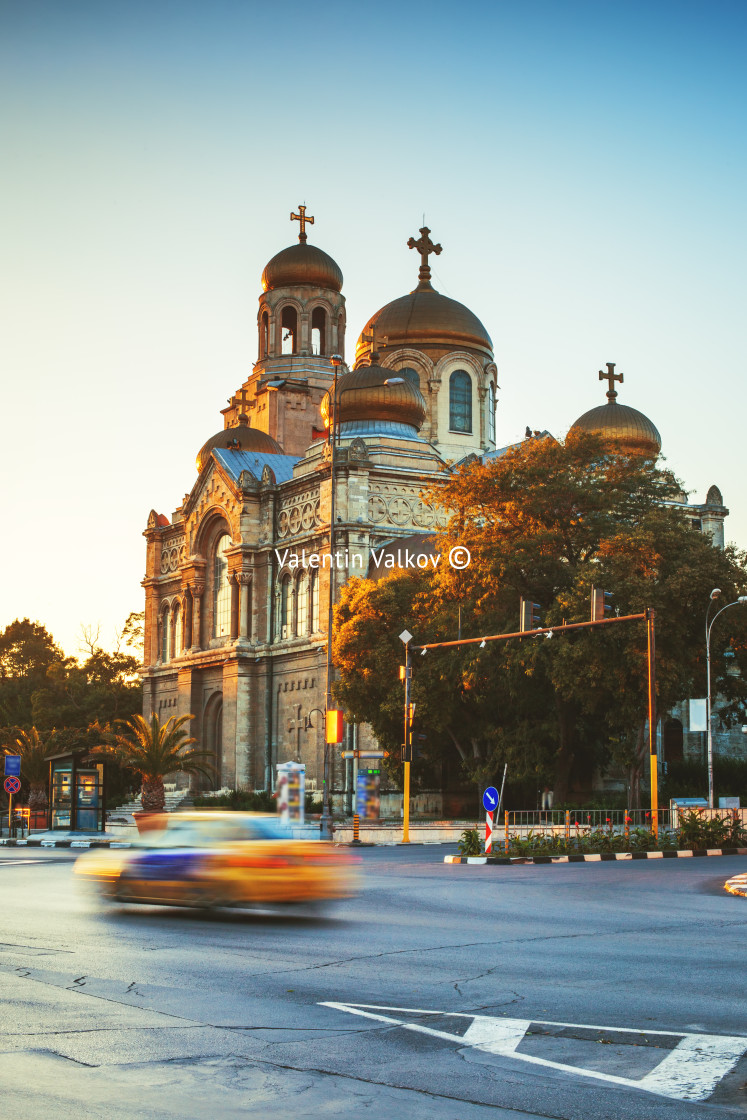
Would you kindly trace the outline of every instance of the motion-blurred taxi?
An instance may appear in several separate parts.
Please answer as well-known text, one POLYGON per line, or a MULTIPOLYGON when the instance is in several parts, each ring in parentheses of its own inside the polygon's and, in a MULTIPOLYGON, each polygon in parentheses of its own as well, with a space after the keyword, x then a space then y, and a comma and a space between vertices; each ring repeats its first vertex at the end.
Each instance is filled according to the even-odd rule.
POLYGON ((295 840, 275 817, 253 814, 196 811, 161 815, 130 849, 93 849, 81 856, 75 864, 75 874, 96 885, 104 898, 119 902, 203 907, 271 907, 287 904, 321 904, 353 896, 356 890, 355 860, 349 853, 323 840, 295 840))

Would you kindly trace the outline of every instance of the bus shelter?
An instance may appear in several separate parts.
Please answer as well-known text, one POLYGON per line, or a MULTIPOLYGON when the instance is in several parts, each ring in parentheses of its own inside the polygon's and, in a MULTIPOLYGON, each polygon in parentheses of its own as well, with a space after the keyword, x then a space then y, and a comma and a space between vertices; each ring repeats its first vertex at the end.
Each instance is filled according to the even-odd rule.
POLYGON ((49 799, 51 829, 74 831, 105 832, 106 780, 106 767, 104 762, 91 760, 87 751, 70 751, 50 756, 49 799))

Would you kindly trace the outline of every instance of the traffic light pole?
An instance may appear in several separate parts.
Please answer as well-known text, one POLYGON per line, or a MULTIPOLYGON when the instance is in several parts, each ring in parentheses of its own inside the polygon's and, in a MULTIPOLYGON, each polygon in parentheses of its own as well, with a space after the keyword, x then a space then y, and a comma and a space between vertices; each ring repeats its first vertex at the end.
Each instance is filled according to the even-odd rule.
MULTIPOLYGON (((483 645, 488 642, 516 638, 522 639, 540 635, 551 637, 556 634, 632 621, 645 621, 647 625, 647 657, 648 713, 649 733, 651 828, 658 838, 658 761, 656 743, 656 687, 655 664, 655 611, 648 607, 644 612, 630 615, 596 619, 588 622, 566 623, 556 626, 538 628, 488 636, 425 644, 413 647, 423 653, 429 650, 465 646, 471 644, 483 645)), ((405 726, 406 744, 409 707, 409 694, 410 682, 408 674, 405 681, 406 706, 405 711, 405 726)), ((405 763, 405 787, 409 801, 409 765, 405 763)), ((409 643, 406 647, 408 670, 410 662, 410 648, 409 643)), ((409 811, 406 820, 409 826, 409 811)))
POLYGON ((411 704, 410 700, 411 674, 410 647, 408 642, 405 646, 405 695, 404 718, 404 772, 403 795, 403 830, 402 843, 409 843, 410 796, 411 734, 411 704))
POLYGON ((655 611, 650 608, 646 610, 647 632, 648 676, 648 709, 649 737, 651 804, 651 827, 654 834, 658 839, 658 764, 656 738, 656 691, 655 668, 655 611))

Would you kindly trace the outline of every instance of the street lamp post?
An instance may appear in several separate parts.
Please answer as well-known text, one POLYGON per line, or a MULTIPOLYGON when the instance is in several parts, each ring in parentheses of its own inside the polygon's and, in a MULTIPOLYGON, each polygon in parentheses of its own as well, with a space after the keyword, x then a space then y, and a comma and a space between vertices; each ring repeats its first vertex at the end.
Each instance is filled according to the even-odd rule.
POLYGON ((747 603, 747 595, 738 597, 738 599, 725 605, 709 620, 711 606, 721 595, 721 589, 714 588, 711 593, 706 615, 706 624, 705 628, 706 638, 707 686, 707 709, 706 713, 707 735, 708 792, 708 801, 710 809, 714 808, 713 757, 711 695, 711 674, 710 639, 713 625, 721 613, 736 605, 747 603))
MULTIPOLYGON (((328 605, 326 672, 326 694, 325 707, 328 712, 332 706, 331 690, 334 670, 332 652, 333 614, 335 591, 335 541, 336 519, 336 447, 338 439, 337 417, 339 402, 344 393, 355 387, 344 388, 338 395, 338 371, 343 361, 341 355, 335 353, 330 359, 334 374, 330 403, 329 419, 330 477, 331 492, 330 499, 330 559, 328 605)), ((330 787, 330 746, 325 735, 323 776, 324 774, 323 805, 320 826, 320 834, 323 839, 332 839, 332 824, 329 793, 330 787)), ((383 381, 383 386, 387 387, 404 383, 404 378, 392 377, 383 381)))

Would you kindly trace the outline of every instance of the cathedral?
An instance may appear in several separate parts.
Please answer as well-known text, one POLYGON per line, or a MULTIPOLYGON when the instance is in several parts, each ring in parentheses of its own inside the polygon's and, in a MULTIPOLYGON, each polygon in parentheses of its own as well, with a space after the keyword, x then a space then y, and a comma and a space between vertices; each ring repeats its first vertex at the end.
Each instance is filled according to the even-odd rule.
MULTIPOLYGON (((373 313, 357 339, 353 363, 346 363, 346 314, 342 272, 333 258, 307 240, 313 219, 302 205, 290 218, 298 224, 298 242, 277 253, 263 269, 257 319, 258 357, 249 376, 228 401, 220 430, 206 440, 196 456, 197 477, 172 517, 151 510, 146 530, 144 714, 194 715, 189 731, 215 759, 215 788, 274 789, 277 762, 305 762, 308 789, 322 788, 328 665, 329 604, 348 575, 368 575, 374 558, 394 544, 431 533, 443 515, 420 496, 449 464, 502 453, 496 445, 497 372, 490 335, 466 306, 437 292, 431 282, 430 256, 442 252, 425 226, 406 243, 420 258, 416 287, 373 313), (327 436, 334 420, 335 447, 327 436)), ((655 426, 641 412, 617 402, 615 384, 623 379, 611 363, 600 377, 608 380, 607 402, 586 412, 574 425, 656 453, 662 444, 655 426)), ((722 546, 725 509, 716 486, 701 507, 681 502, 685 516, 722 546)), ((371 746, 367 727, 345 726, 346 746, 371 746)), ((346 781, 336 751, 332 788, 346 781)))

